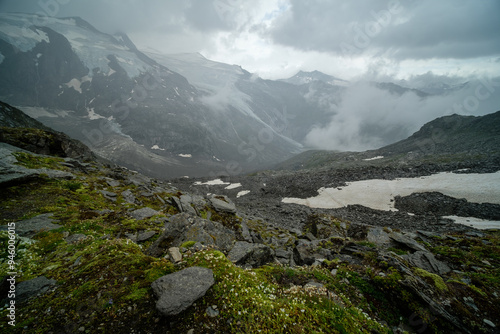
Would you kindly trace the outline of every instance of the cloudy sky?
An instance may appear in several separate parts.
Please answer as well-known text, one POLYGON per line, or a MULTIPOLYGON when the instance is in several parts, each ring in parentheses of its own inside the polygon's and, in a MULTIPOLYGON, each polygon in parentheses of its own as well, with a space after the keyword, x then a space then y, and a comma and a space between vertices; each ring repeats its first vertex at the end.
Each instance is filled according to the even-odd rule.
POLYGON ((431 72, 435 75, 458 76, 500 76, 500 1, 494 0, 309 0, 61 0, 20 1, 16 0, 0 0, 0 11, 14 11, 38 13, 57 17, 80 16, 103 32, 112 33, 119 31, 127 33, 140 48, 150 48, 167 53, 199 52, 209 59, 238 65, 265 78, 275 79, 293 76, 298 70, 319 70, 332 75, 350 80, 364 76, 405 78, 431 72))

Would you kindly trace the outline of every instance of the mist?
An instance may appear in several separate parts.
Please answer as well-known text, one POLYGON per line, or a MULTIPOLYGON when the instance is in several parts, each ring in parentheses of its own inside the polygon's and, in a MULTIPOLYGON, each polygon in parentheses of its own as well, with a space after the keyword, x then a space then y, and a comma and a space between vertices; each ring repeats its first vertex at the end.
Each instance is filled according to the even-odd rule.
POLYGON ((374 84, 366 81, 353 84, 342 92, 339 98, 339 102, 334 111, 330 121, 327 125, 313 128, 306 137, 305 142, 310 148, 330 150, 349 151, 361 151, 379 148, 406 138, 415 132, 424 124, 440 116, 455 114, 480 116, 500 110, 500 77, 490 79, 472 79, 456 89, 451 88, 445 93, 438 95, 419 96, 415 91, 408 91, 402 94, 395 93, 378 87, 374 84))

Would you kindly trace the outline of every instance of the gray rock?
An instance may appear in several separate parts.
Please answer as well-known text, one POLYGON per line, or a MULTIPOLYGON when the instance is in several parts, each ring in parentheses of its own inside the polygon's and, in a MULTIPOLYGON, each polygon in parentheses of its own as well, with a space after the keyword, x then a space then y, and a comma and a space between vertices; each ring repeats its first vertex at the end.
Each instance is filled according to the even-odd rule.
POLYGON ((246 266, 250 266, 255 268, 274 261, 274 251, 269 247, 265 245, 261 244, 256 244, 250 243, 243 241, 239 241, 241 242, 236 242, 234 246, 228 254, 227 258, 237 265, 246 266))
POLYGON ((130 191, 132 190, 127 189, 121 193, 121 195, 126 202, 132 204, 134 204, 136 200, 136 198, 132 192, 130 191))
POLYGON ((396 232, 389 233, 389 237, 394 241, 411 249, 415 251, 422 251, 427 252, 427 250, 420 244, 414 240, 408 237, 396 232))
POLYGON ((226 196, 216 195, 212 195, 209 199, 210 202, 212 206, 216 211, 221 212, 232 213, 236 213, 237 211, 235 204, 226 196))
POLYGON ((220 312, 218 312, 220 311, 212 306, 209 306, 208 308, 207 306, 206 313, 208 316, 213 318, 218 316, 220 312))
POLYGON ((220 250, 227 251, 231 249, 236 238, 235 233, 231 230, 225 227, 220 223, 207 220, 193 216, 187 213, 181 213, 170 217, 165 225, 163 234, 155 241, 147 251, 147 254, 158 257, 164 254, 165 250, 173 246, 178 247, 187 241, 194 241, 202 243, 206 246, 211 245, 217 246, 220 250))
POLYGON ((191 196, 189 195, 181 195, 180 199, 180 203, 182 208, 182 212, 186 212, 195 215, 197 215, 197 211, 195 209, 192 205, 193 204, 193 200, 191 196))
POLYGON ((138 209, 131 212, 129 214, 131 217, 137 220, 141 220, 149 218, 153 216, 158 215, 161 213, 149 207, 143 207, 145 208, 138 209))
POLYGON ((487 319, 483 319, 483 322, 487 325, 493 328, 496 328, 496 325, 491 321, 487 319))
POLYGON ((331 259, 331 251, 324 249, 319 250, 318 247, 321 241, 319 240, 310 241, 303 239, 299 239, 293 251, 293 259, 297 265, 312 265, 319 259, 331 259))
POLYGON ((114 202, 115 201, 116 201, 117 194, 113 192, 111 192, 104 190, 102 190, 100 191, 103 196, 108 199, 114 202))
POLYGON ((146 241, 153 237, 156 233, 155 231, 143 231, 145 232, 138 233, 132 234, 134 233, 127 233, 125 234, 127 238, 137 243, 146 241))
POLYGON ((378 227, 370 227, 367 232, 366 239, 367 241, 375 244, 379 246, 384 246, 389 245, 391 240, 388 233, 383 230, 385 229, 378 227))
POLYGON ((250 231, 245 221, 242 221, 241 224, 241 234, 244 240, 248 242, 253 242, 252 235, 251 237, 250 231))
POLYGON ((178 247, 172 247, 168 249, 168 253, 172 261, 172 262, 177 263, 182 261, 182 255, 180 252, 178 247))
POLYGON ((105 177, 107 178, 104 178, 104 179, 109 186, 115 188, 115 187, 119 187, 120 186, 120 182, 117 180, 116 180, 109 178, 105 177))
POLYGON ((21 236, 25 236, 29 237, 34 235, 42 231, 47 231, 55 229, 62 227, 62 225, 52 223, 57 220, 50 218, 54 215, 51 213, 46 214, 42 214, 32 218, 18 222, 16 224, 16 233, 21 236))
POLYGON ((414 266, 418 267, 427 271, 435 274, 442 275, 449 273, 451 269, 447 264, 436 259, 432 253, 425 251, 418 251, 412 254, 405 255, 406 259, 414 266))
POLYGON ((56 281, 52 279, 47 279, 44 275, 36 278, 26 281, 17 284, 16 289, 16 300, 20 302, 26 301, 30 298, 46 293, 52 286, 56 284, 56 281))
POLYGON ((64 240, 69 244, 75 244, 86 239, 87 239, 87 235, 83 234, 74 234, 69 236, 64 240))
POLYGON ((162 315, 167 316, 177 315, 191 306, 195 301, 204 296, 207 291, 212 287, 215 282, 212 269, 197 267, 190 267, 183 270, 161 277, 152 283, 152 289, 158 300, 156 304, 156 308, 162 315))

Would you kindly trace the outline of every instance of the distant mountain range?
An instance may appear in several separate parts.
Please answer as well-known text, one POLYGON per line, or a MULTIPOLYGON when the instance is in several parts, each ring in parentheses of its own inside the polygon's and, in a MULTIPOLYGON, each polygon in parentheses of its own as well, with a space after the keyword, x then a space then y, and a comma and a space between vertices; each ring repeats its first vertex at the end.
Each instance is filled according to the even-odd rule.
MULTIPOLYGON (((290 78, 282 80, 264 80, 238 66, 211 61, 198 54, 165 55, 153 52, 141 52, 125 34, 110 35, 102 33, 80 18, 44 18, 43 22, 36 15, 1 13, 0 21, 0 100, 21 108, 26 113, 51 127, 85 143, 97 154, 117 163, 156 177, 167 178, 210 175, 234 175, 272 166, 303 151, 307 134, 314 128, 328 124, 340 103, 342 92, 349 86, 349 82, 317 71, 301 72, 290 78)), ((395 94, 402 94, 411 90, 394 84, 372 83, 379 88, 395 94)), ((421 97, 427 93, 413 91, 421 97)))

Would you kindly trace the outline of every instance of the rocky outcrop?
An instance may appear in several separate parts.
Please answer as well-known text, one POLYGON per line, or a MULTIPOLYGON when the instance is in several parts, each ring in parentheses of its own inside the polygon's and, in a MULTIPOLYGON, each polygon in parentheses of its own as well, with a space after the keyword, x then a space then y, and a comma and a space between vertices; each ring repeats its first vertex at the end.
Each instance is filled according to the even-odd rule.
POLYGON ((236 239, 235 233, 231 230, 225 227, 220 223, 204 219, 184 213, 181 213, 169 218, 165 224, 163 234, 151 245, 147 251, 148 254, 154 256, 161 256, 170 247, 174 246, 178 247, 187 241, 197 241, 207 246, 214 245, 221 250, 228 251, 232 248, 233 243, 236 239))
POLYGON ((162 277, 153 282, 151 286, 155 295, 158 299, 156 303, 156 308, 163 316, 173 316, 182 312, 191 306, 195 301, 204 296, 206 292, 210 289, 215 282, 212 270, 207 268, 197 267, 190 267, 183 270, 162 277))
POLYGON ((17 301, 22 302, 26 301, 31 298, 37 296, 41 295, 49 291, 49 289, 57 283, 55 280, 46 278, 45 276, 41 276, 36 278, 19 283, 16 287, 16 297, 17 301))

